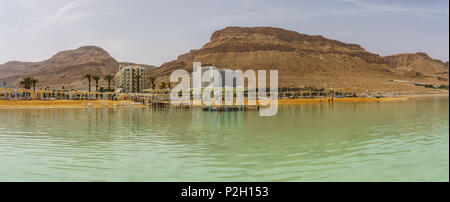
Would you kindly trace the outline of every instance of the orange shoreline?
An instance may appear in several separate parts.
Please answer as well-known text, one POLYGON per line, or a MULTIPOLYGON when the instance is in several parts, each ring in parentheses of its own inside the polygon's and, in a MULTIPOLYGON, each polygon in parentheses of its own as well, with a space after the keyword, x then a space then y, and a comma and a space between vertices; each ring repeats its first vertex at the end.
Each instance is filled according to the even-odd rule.
POLYGON ((402 101, 410 99, 407 97, 386 98, 360 98, 356 97, 356 98, 311 98, 289 99, 279 99, 277 103, 281 105, 286 104, 311 104, 326 103, 330 103, 351 102, 376 102, 397 101, 402 101))
MULTIPOLYGON (((0 100, 0 109, 11 108, 98 108, 121 107, 142 107, 146 105, 126 100, 117 101, 103 100, 0 100)), ((415 96, 393 97, 373 98, 375 97, 365 98, 356 97, 342 98, 333 98, 331 101, 331 98, 309 98, 287 99, 279 99, 278 102, 279 105, 307 104, 332 103, 351 102, 355 103, 362 102, 379 102, 400 101, 404 101, 415 98, 419 97, 438 96, 448 96, 448 94, 439 95, 419 95, 415 96)), ((246 105, 248 100, 244 100, 244 105, 246 105)))
POLYGON ((0 109, 3 108, 97 108, 120 107, 141 107, 145 105, 135 103, 132 101, 121 101, 99 100, 0 100, 0 109))
MULTIPOLYGON (((97 108, 120 107, 141 107, 145 105, 131 101, 121 101, 99 100, 0 100, 0 108, 97 108)), ((408 97, 400 97, 396 98, 333 98, 333 100, 330 98, 313 98, 291 99, 279 99, 278 102, 279 105, 304 104, 332 103, 347 102, 378 102, 395 101, 408 100, 408 97)), ((246 104, 247 99, 243 104, 246 104)))

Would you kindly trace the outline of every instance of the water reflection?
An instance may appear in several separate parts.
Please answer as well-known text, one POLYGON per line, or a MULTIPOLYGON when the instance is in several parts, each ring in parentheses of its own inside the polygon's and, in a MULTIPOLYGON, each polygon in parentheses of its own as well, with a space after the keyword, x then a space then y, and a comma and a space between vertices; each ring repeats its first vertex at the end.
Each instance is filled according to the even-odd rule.
POLYGON ((280 106, 278 115, 271 117, 259 117, 257 112, 203 112, 198 110, 137 108, 97 109, 28 109, 0 110, 0 161, 6 167, 0 168, 1 173, 15 171, 17 179, 30 180, 80 180, 191 181, 235 181, 263 181, 380 180, 448 180, 448 98, 432 98, 401 102, 379 103, 345 103, 280 106))

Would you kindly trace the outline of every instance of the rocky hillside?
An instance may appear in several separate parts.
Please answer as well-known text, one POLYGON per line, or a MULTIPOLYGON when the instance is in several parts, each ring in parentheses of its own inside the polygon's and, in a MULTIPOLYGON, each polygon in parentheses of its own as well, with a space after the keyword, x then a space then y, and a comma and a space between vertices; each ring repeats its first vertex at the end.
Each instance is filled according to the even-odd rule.
POLYGON ((401 54, 383 57, 382 56, 383 63, 387 64, 395 68, 405 70, 409 72, 418 72, 424 75, 428 76, 433 77, 441 81, 448 81, 448 77, 449 69, 448 62, 445 63, 439 60, 433 59, 429 57, 426 53, 422 53, 418 53, 410 54, 401 54))
POLYGON ((172 71, 176 69, 184 69, 192 72, 192 62, 196 61, 201 62, 203 66, 210 65, 228 69, 279 69, 279 87, 302 87, 309 86, 317 88, 358 88, 364 91, 380 91, 384 92, 401 91, 413 93, 430 89, 392 81, 397 80, 426 83, 439 85, 444 84, 448 85, 448 64, 430 58, 425 54, 421 53, 396 55, 383 57, 369 52, 358 45, 345 43, 325 38, 321 36, 312 36, 278 28, 264 27, 227 27, 212 34, 210 41, 198 50, 193 50, 153 70, 148 72, 148 76, 156 77, 159 82, 166 80, 172 71))
POLYGON ((29 62, 11 61, 4 64, 0 65, 0 79, 10 77, 25 71, 32 68, 34 63, 29 62))
MULTIPOLYGON (((150 65, 144 65, 147 69, 147 77, 157 77, 157 87, 161 81, 167 81, 171 72, 177 69, 184 69, 191 72, 193 62, 201 62, 204 66, 211 65, 225 69, 239 69, 243 70, 252 69, 279 69, 279 87, 303 87, 344 89, 349 88, 357 89, 361 92, 402 92, 406 94, 425 93, 432 91, 431 89, 413 85, 412 83, 421 83, 439 85, 448 85, 449 63, 430 58, 426 53, 411 53, 388 56, 381 56, 367 51, 357 44, 349 44, 319 36, 312 36, 278 28, 264 27, 227 27, 212 34, 210 41, 201 48, 179 56, 177 59, 166 63, 157 68, 150 65), (392 82, 398 80, 403 82, 392 82)), ((86 73, 102 76, 109 74, 117 73, 119 63, 100 47, 92 46, 85 46, 74 50, 63 51, 44 61, 35 63, 13 61, 0 65, 0 80, 6 81, 9 86, 18 87, 21 80, 27 76, 32 76, 39 80, 37 87, 65 88, 87 89, 87 80, 83 78, 86 73)), ((106 85, 102 78, 100 85, 106 85)), ((147 87, 151 86, 148 81, 147 87)), ((438 91, 445 93, 449 91, 438 91)))
MULTIPOLYGON (((40 88, 44 87, 59 88, 64 87, 67 89, 76 88, 87 89, 87 80, 83 78, 85 74, 89 73, 93 75, 97 75, 103 78, 104 75, 116 73, 118 71, 119 63, 104 50, 102 48, 94 46, 86 46, 73 50, 69 50, 60 52, 45 61, 33 63, 29 62, 10 62, 0 65, 0 79, 6 81, 9 86, 18 87, 22 79, 27 76, 31 76, 38 79, 37 87, 40 88)), ((101 84, 105 84, 105 82, 101 78, 101 84)))

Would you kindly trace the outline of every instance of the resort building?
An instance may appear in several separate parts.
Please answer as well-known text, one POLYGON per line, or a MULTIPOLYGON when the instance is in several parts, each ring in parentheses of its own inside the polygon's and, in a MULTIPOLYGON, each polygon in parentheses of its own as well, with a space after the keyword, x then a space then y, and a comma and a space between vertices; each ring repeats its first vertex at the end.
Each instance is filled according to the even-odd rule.
POLYGON ((116 91, 118 91, 124 93, 139 93, 144 89, 145 83, 145 69, 146 68, 135 65, 124 64, 120 64, 119 66, 119 70, 116 74, 115 77, 116 91))
MULTIPOLYGON (((233 87, 234 89, 237 85, 238 81, 238 77, 235 75, 233 70, 225 69, 219 69, 214 66, 208 66, 204 67, 199 67, 201 68, 200 75, 197 86, 201 88, 204 88, 208 86, 212 83, 214 88, 233 87), (221 80, 214 80, 213 73, 212 69, 213 70, 217 70, 221 76, 221 80), (211 79, 212 78, 210 82, 203 82, 201 76, 202 78, 205 74, 209 74, 211 79), (232 78, 232 83, 226 83, 226 77, 228 78, 232 78)), ((199 76, 195 69, 192 75, 193 78, 197 78, 199 76)))

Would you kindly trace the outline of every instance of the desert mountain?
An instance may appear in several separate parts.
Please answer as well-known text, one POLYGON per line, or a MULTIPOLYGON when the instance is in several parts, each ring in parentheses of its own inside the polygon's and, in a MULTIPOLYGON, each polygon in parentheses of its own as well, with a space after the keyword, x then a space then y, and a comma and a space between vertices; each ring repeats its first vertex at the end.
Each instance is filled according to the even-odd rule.
POLYGON ((28 62, 12 61, 11 61, 4 64, 0 65, 0 79, 10 77, 25 71, 33 67, 33 63, 28 62))
MULTIPOLYGON (((40 88, 46 87, 72 89, 87 89, 88 82, 84 77, 85 74, 97 75, 101 77, 99 84, 104 86, 107 84, 103 79, 104 76, 108 74, 114 74, 118 71, 119 63, 113 58, 106 51, 99 47, 95 46, 84 46, 74 50, 68 50, 59 52, 51 58, 41 62, 25 62, 13 61, 0 65, 0 80, 6 81, 8 86, 19 87, 20 82, 24 77, 31 76, 38 79, 37 87, 40 88)), ((140 65, 148 70, 156 68, 155 66, 142 64, 137 64, 129 62, 124 62, 120 64, 140 65)), ((94 81, 90 84, 94 87, 94 81)))
POLYGON ((41 62, 10 62, 0 65, 0 79, 6 81, 8 85, 18 87, 21 80, 27 76, 31 76, 39 80, 36 87, 43 87, 60 88, 64 86, 66 89, 77 88, 87 89, 87 80, 83 78, 85 74, 89 73, 93 75, 97 75, 101 77, 101 84, 104 84, 103 76, 116 73, 120 64, 103 49, 95 46, 85 46, 74 50, 68 50, 59 52, 51 58, 41 62))
POLYGON ((212 34, 210 41, 198 50, 192 50, 188 53, 181 55, 175 60, 166 63, 155 69, 148 72, 148 76, 156 77, 160 81, 167 80, 172 70, 181 69, 192 71, 192 62, 201 62, 203 66, 211 65, 225 69, 240 69, 244 70, 251 69, 279 69, 279 87, 304 87, 308 86, 318 88, 358 88, 363 91, 380 91, 384 92, 401 91, 408 93, 416 93, 430 90, 407 83, 391 81, 398 80, 439 85, 448 85, 448 64, 438 60, 432 59, 423 53, 393 55, 384 57, 367 51, 357 44, 349 44, 319 36, 313 36, 282 29, 269 27, 227 27, 212 34))
MULTIPOLYGON (((213 65, 219 68, 248 70, 249 69, 279 69, 279 87, 348 88, 356 88, 363 92, 402 92, 406 94, 423 93, 433 91, 431 89, 413 85, 412 83, 421 83, 439 85, 448 85, 449 64, 439 60, 433 59, 424 53, 410 53, 387 56, 381 56, 367 51, 357 44, 349 44, 319 36, 308 35, 278 28, 266 27, 227 27, 212 34, 210 41, 201 48, 179 56, 176 60, 165 63, 159 67, 138 64, 147 68, 147 77, 157 77, 157 84, 167 80, 171 72, 177 69, 184 69, 191 72, 193 62, 201 62, 203 66, 213 65)), ((83 76, 88 73, 102 77, 107 74, 113 74, 117 72, 119 63, 100 47, 92 46, 85 46, 74 50, 63 51, 42 62, 25 62, 13 61, 0 65, 0 80, 6 81, 8 86, 19 87, 20 80, 27 76, 32 76, 39 80, 37 87, 66 88, 87 89, 87 81, 83 76)), ((102 78, 99 85, 106 85, 102 78)), ((128 62, 124 64, 136 64, 128 62)))
POLYGON ((426 53, 420 53, 408 54, 400 54, 382 57, 382 62, 391 66, 398 69, 402 69, 411 72, 418 72, 424 75, 433 77, 439 80, 444 81, 448 81, 448 76, 449 66, 448 62, 445 63, 439 60, 433 59, 429 57, 426 53))

